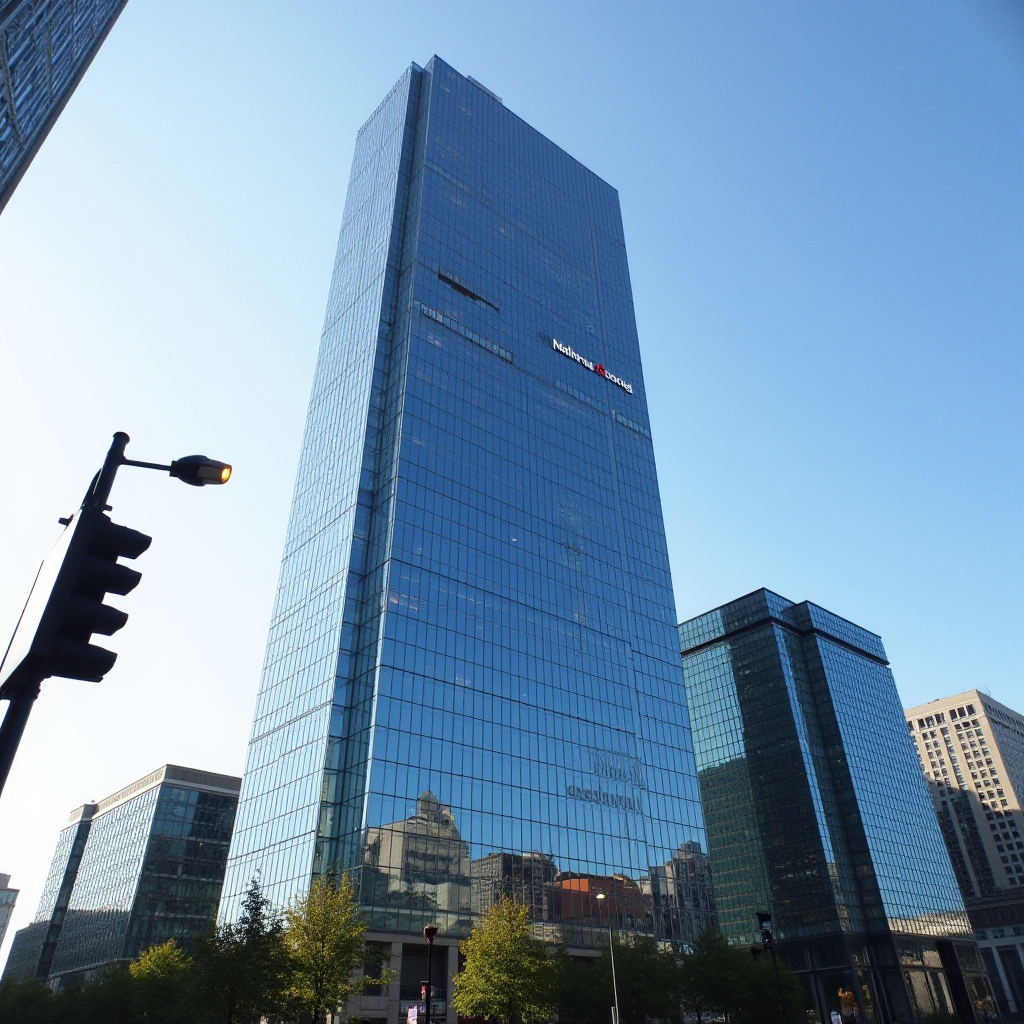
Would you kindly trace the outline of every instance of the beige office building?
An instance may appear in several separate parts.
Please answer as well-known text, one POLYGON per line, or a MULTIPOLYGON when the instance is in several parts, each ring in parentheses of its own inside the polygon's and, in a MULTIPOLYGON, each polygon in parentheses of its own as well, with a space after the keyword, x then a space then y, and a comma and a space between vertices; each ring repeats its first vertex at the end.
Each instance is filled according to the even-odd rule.
POLYGON ((1024 818, 1020 805, 1024 790, 1024 716, 975 689, 905 710, 907 725, 925 775, 962 894, 1002 1010, 1013 1013, 1024 1012, 1024 818))

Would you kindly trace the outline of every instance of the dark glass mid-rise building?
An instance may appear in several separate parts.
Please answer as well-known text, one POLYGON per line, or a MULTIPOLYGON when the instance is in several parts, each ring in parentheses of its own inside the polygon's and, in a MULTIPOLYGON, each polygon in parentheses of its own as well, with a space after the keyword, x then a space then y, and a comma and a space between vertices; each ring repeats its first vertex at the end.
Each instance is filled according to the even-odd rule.
POLYGON ((833 1011, 849 1020, 906 1021, 955 1012, 967 1024, 990 997, 984 970, 907 731, 895 685, 880 637, 809 602, 795 604, 764 589, 681 624, 679 631, 719 919, 723 932, 733 944, 761 945, 757 914, 770 914, 777 952, 802 977, 818 1020, 826 1022, 833 1011))
POLYGON ((126 4, 125 0, 0 0, 0 212, 2 210, 126 4))
MULTIPOLYGON (((354 871, 373 933, 411 936, 433 921, 454 943, 495 891, 525 886, 541 932, 576 946, 598 946, 602 937, 597 904, 557 918, 555 875, 628 880, 651 904, 651 871, 663 872, 682 844, 702 841, 703 834, 673 613, 674 606, 618 199, 615 190, 515 115, 494 94, 435 57, 422 69, 413 64, 362 128, 357 141, 221 910, 230 917, 255 871, 279 906, 328 869, 354 871)), ((682 938, 688 918, 667 912, 635 916, 682 938)))
POLYGON ((87 978, 112 965, 128 963, 150 947, 173 939, 187 951, 193 939, 207 930, 215 918, 238 797, 240 779, 168 764, 96 804, 86 804, 72 812, 69 823, 61 832, 34 922, 17 932, 4 973, 4 980, 50 979, 55 986, 87 978))

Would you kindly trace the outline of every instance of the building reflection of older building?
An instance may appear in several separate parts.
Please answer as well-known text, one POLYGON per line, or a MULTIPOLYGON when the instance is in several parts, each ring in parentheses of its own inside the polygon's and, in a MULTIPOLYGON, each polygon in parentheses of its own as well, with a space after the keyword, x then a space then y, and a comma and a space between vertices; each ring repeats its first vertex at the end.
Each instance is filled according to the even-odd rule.
POLYGON ((461 837, 450 809, 441 805, 434 794, 428 791, 419 796, 415 813, 410 818, 367 829, 361 882, 363 903, 377 908, 389 907, 392 911, 409 910, 426 912, 425 922, 442 914, 466 917, 471 911, 470 857, 468 845, 461 837))
POLYGON ((636 881, 622 874, 607 875, 587 874, 568 871, 559 873, 555 878, 552 891, 552 908, 555 921, 561 922, 563 941, 569 946, 600 947, 604 942, 603 935, 610 926, 617 931, 629 931, 652 935, 654 919, 652 898, 636 881))
POLYGON ((472 908, 475 915, 487 915, 503 896, 529 907, 531 920, 535 922, 551 921, 552 885, 557 874, 557 867, 551 855, 537 852, 518 854, 503 852, 494 852, 472 862, 472 908))
POLYGON ((662 866, 652 866, 649 879, 642 879, 639 886, 651 895, 657 938, 673 941, 691 941, 702 932, 716 925, 716 913, 709 855, 703 851, 700 842, 694 840, 680 844, 674 857, 662 866))

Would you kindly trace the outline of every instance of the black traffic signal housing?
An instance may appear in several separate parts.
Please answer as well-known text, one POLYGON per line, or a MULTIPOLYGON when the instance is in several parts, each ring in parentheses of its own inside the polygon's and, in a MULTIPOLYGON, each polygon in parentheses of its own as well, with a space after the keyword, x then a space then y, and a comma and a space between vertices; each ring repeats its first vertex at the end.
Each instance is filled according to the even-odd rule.
POLYGON ((0 669, 0 699, 22 684, 54 676, 99 682, 115 663, 117 654, 91 643, 92 634, 111 635, 126 624, 127 614, 104 603, 107 593, 126 595, 141 581, 141 573, 119 563, 121 557, 135 559, 149 548, 151 537, 112 522, 102 509, 87 503, 68 521, 64 532, 41 566, 36 581, 0 669))

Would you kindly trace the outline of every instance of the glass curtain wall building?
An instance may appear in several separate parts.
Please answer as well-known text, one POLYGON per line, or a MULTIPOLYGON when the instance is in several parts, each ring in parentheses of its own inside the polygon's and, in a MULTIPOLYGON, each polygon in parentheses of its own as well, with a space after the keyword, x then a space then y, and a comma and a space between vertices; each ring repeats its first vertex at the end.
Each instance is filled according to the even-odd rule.
POLYGON ((733 944, 761 945, 757 914, 770 914, 777 952, 804 980, 818 1021, 828 1021, 834 1011, 847 1020, 907 1021, 954 1012, 967 1024, 990 997, 981 960, 906 729, 895 684, 879 637, 809 602, 795 604, 764 589, 680 625, 679 632, 721 929, 733 944))
POLYGON ((250 878, 259 872, 267 895, 280 906, 324 871, 353 871, 373 933, 409 936, 433 921, 454 944, 496 893, 518 889, 534 911, 537 933, 574 945, 599 947, 608 910, 641 931, 684 938, 707 899, 685 903, 657 883, 684 844, 704 841, 673 612, 674 606, 618 199, 615 190, 508 110, 497 96, 434 57, 425 68, 411 66, 358 135, 226 882, 222 916, 233 916, 250 878), (626 880, 636 899, 595 901, 597 892, 623 892, 626 880))
POLYGON ((34 922, 17 932, 4 973, 4 980, 48 979, 57 986, 90 978, 112 965, 128 963, 150 947, 173 939, 188 952, 195 937, 207 931, 215 918, 237 802, 240 779, 168 764, 96 804, 87 804, 75 810, 61 833, 34 922))
POLYGON ((9 0, 0 4, 0 212, 6 204, 128 0, 9 0))

